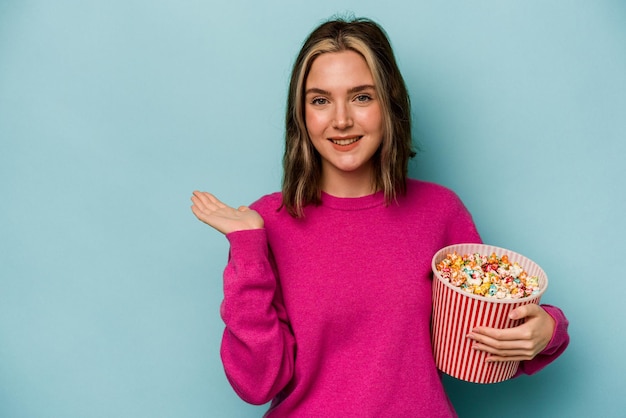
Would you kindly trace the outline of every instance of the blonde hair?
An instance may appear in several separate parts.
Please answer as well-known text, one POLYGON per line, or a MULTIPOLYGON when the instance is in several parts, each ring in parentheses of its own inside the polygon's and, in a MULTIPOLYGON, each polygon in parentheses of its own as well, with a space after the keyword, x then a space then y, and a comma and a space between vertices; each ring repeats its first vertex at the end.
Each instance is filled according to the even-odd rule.
POLYGON ((308 137, 304 113, 304 93, 306 80, 313 62, 320 54, 350 50, 359 53, 365 60, 372 74, 383 114, 383 138, 381 146, 374 156, 374 185, 377 190, 383 190, 387 205, 400 193, 405 193, 409 159, 415 155, 412 146, 410 104, 408 93, 386 34, 380 26, 369 19, 360 18, 351 20, 335 19, 321 24, 306 39, 294 64, 289 87, 286 118, 286 142, 283 163, 284 170, 282 190, 283 204, 293 217, 303 217, 303 207, 309 204, 320 204, 321 158, 308 137))

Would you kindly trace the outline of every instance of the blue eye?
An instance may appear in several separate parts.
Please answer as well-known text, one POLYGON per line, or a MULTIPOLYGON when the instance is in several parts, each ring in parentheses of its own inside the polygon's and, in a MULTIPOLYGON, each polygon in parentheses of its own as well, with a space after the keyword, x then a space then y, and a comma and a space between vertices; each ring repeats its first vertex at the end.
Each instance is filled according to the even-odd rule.
POLYGON ((311 102, 311 104, 316 105, 322 105, 327 104, 327 99, 320 97, 316 98, 314 98, 311 102))
POLYGON ((361 95, 356 96, 355 100, 358 102, 366 102, 371 100, 371 98, 370 96, 365 94, 361 94, 361 95))

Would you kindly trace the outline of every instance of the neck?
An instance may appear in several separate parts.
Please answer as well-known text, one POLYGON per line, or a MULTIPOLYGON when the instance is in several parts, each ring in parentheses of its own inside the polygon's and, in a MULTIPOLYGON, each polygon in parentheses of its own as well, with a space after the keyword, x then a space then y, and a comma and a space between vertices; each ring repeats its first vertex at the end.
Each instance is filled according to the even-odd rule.
POLYGON ((325 171, 322 176, 322 185, 321 189, 326 193, 336 197, 343 197, 350 198, 361 197, 373 194, 377 191, 374 180, 373 174, 371 170, 359 170, 360 172, 355 171, 351 172, 337 171, 330 173, 325 171))

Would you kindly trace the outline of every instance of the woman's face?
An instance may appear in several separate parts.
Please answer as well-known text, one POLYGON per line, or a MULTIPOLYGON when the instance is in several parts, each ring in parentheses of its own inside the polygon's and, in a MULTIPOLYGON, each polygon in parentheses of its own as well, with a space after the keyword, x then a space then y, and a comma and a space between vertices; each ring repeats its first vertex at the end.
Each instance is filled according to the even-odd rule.
POLYGON ((305 120, 308 133, 313 145, 322 157, 322 178, 324 183, 332 182, 335 176, 345 176, 346 174, 367 176, 368 181, 372 178, 372 158, 382 143, 383 131, 383 119, 381 107, 371 72, 364 58, 356 52, 349 50, 340 52, 322 54, 313 61, 305 85, 305 120))

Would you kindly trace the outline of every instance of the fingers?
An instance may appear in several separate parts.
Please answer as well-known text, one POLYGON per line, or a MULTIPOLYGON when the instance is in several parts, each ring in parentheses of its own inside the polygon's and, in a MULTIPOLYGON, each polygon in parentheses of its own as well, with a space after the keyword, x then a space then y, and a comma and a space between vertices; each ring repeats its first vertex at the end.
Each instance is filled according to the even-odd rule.
POLYGON ((220 201, 213 195, 207 192, 194 191, 191 200, 198 206, 203 206, 210 210, 214 210, 218 208, 223 208, 227 206, 220 201))
POLYGON ((471 334, 480 334, 495 340, 502 341, 528 340, 535 338, 534 328, 538 318, 543 316, 545 312, 539 305, 533 304, 528 304, 516 308, 509 313, 509 318, 513 320, 524 320, 522 324, 511 328, 500 329, 480 326, 473 329, 471 334))
POLYGON ((197 216, 200 214, 206 216, 210 215, 221 209, 229 208, 219 200, 213 195, 207 192, 194 191, 191 199, 193 203, 192 208, 193 213, 197 216))
POLYGON ((194 191, 191 198, 192 203, 191 210, 197 218, 203 222, 210 224, 211 217, 218 211, 228 207, 213 195, 207 192, 194 191))
POLYGON ((487 327, 476 327, 466 336, 474 342, 471 348, 489 353, 487 361, 500 361, 529 360, 533 358, 546 347, 552 336, 554 329, 554 320, 539 305, 529 304, 517 308, 510 313, 510 319, 523 319, 524 323, 515 327, 504 329, 499 329, 487 327))
POLYGON ((483 327, 476 327, 471 331, 470 336, 476 337, 482 339, 492 341, 508 341, 527 340, 532 338, 532 335, 525 323, 517 327, 502 329, 483 327))
POLYGON ((502 340, 493 338, 486 335, 472 332, 467 336, 474 342, 472 346, 472 350, 484 351, 490 355, 485 360, 489 362, 500 361, 519 361, 532 359, 536 354, 535 345, 531 340, 517 339, 502 340))
POLYGON ((198 219, 222 233, 226 234, 237 231, 251 229, 260 229, 264 227, 264 222, 262 217, 255 211, 246 206, 241 206, 236 209, 223 203, 213 195, 207 192, 194 191, 191 198, 192 202, 191 210, 198 219))
POLYGON ((486 362, 518 361, 531 360, 537 354, 531 349, 520 349, 520 348, 505 350, 497 350, 492 347, 480 344, 476 344, 472 346, 473 350, 486 352, 488 355, 485 359, 486 362))
POLYGON ((490 363, 502 362, 519 361, 525 361, 532 360, 533 356, 526 355, 510 356, 503 356, 491 355, 486 358, 485 357, 485 362, 490 363))
POLYGON ((494 338, 487 335, 474 332, 472 332, 466 336, 474 342, 473 347, 479 348, 492 353, 499 352, 520 350, 525 352, 528 350, 532 350, 534 346, 533 341, 528 339, 522 338, 509 337, 508 339, 500 338, 494 338))

